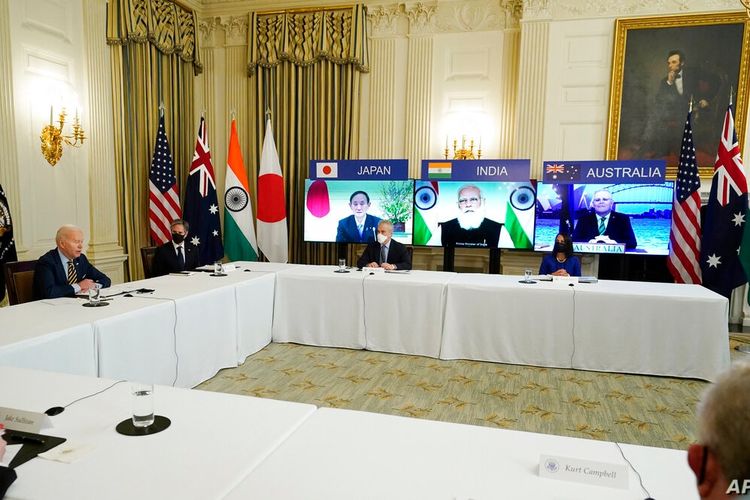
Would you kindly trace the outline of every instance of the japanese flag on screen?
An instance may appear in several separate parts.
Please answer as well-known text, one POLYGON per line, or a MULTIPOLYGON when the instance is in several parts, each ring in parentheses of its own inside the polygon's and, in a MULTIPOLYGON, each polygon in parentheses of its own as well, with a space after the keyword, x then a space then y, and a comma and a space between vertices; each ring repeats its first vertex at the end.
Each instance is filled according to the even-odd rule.
POLYGON ((338 170, 336 162, 316 162, 316 178, 338 178, 338 170))

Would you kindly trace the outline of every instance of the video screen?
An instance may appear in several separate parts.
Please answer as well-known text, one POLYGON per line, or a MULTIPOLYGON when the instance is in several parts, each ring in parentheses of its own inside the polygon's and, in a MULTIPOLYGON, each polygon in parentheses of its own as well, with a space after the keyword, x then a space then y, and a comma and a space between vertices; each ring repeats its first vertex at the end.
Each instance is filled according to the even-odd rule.
POLYGON ((534 250, 551 252, 557 234, 561 232, 571 234, 575 253, 613 253, 668 255, 674 182, 668 181, 662 183, 640 184, 538 184, 534 250))
POLYGON ((532 249, 535 217, 535 186, 530 182, 416 181, 414 197, 415 210, 414 221, 414 245, 474 248, 503 248, 532 249))
POLYGON ((394 228, 393 239, 405 244, 410 244, 412 240, 413 210, 413 180, 341 180, 307 179, 305 185, 304 241, 316 242, 365 243, 376 241, 377 225, 383 219, 392 221, 394 228))

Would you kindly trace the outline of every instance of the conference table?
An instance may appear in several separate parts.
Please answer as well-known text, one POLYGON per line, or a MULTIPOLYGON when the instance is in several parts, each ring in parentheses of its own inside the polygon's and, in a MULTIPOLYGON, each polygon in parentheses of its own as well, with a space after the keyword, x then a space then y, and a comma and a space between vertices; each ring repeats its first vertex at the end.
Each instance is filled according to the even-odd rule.
POLYGON ((270 344, 275 277, 273 273, 235 271, 223 277, 214 277, 206 273, 177 276, 170 275, 117 285, 102 291, 103 297, 109 297, 108 306, 93 308, 82 307, 84 300, 67 298, 38 301, 0 309, 3 334, 0 338, 0 365, 52 370, 68 373, 132 380, 182 387, 192 387, 213 376, 222 368, 238 366, 247 356, 270 344), (146 293, 138 293, 144 289, 154 290, 146 293))
MULTIPOLYGON (((230 492, 226 499, 270 498, 281 500, 314 499, 390 499, 394 500, 437 499, 453 500, 520 499, 598 500, 603 499, 639 500, 646 497, 634 472, 628 469, 627 489, 579 483, 542 477, 538 472, 541 454, 629 467, 615 443, 458 424, 347 410, 319 408, 269 456, 230 492)), ((686 500, 698 498, 694 477, 687 464, 686 452, 682 451, 622 444, 623 453, 641 475, 645 486, 651 496, 659 500, 686 500)))
MULTIPOLYGON (((54 427, 42 430, 41 434, 64 437, 68 440, 60 446, 81 454, 72 464, 36 458, 17 467, 18 478, 11 486, 5 498, 10 500, 74 499, 79 500, 122 499, 161 500, 169 498, 204 500, 221 498, 270 454, 317 409, 312 405, 202 391, 156 386, 153 394, 155 413, 171 419, 171 426, 160 433, 142 436, 124 436, 115 431, 116 424, 131 417, 130 383, 119 383, 101 393, 72 404, 60 414, 50 418, 54 427)), ((0 400, 5 407, 41 412, 52 406, 63 405, 111 386, 116 381, 6 367, 0 367, 0 400)))

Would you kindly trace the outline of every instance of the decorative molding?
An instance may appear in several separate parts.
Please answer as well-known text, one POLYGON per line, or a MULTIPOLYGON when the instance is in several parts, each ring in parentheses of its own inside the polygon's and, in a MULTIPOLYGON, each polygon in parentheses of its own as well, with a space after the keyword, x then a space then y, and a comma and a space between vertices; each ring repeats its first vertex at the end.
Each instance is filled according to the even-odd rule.
POLYGON ((622 0, 615 2, 606 2, 599 0, 564 0, 552 2, 548 0, 523 0, 523 20, 527 21, 540 20, 570 20, 583 18, 610 17, 621 17, 645 15, 654 15, 675 14, 691 12, 707 12, 712 11, 739 10, 741 6, 737 0, 622 0))
POLYGON ((369 108, 369 134, 368 149, 370 158, 388 158, 397 156, 394 146, 395 115, 394 110, 395 105, 394 98, 396 91, 396 40, 380 38, 371 41, 371 90, 369 108))
POLYGON ((506 17, 505 22, 506 27, 518 27, 520 19, 523 17, 523 0, 500 0, 500 5, 504 12, 506 17))
POLYGON ((462 2, 441 3, 435 23, 440 32, 467 32, 500 30, 506 27, 506 13, 500 5, 497 0, 475 0, 462 2))
POLYGON ((72 67, 73 61, 64 58, 57 54, 53 54, 42 51, 36 48, 24 47, 24 52, 26 63, 25 71, 42 77, 55 79, 69 84, 73 87, 74 81, 72 67))
POLYGON ((207 18, 203 18, 198 21, 198 34, 199 34, 202 47, 211 47, 215 46, 215 33, 221 22, 221 18, 217 17, 211 17, 207 18))
POLYGON ((221 18, 220 26, 221 26, 225 33, 225 46, 247 45, 248 41, 248 35, 249 20, 248 16, 231 16, 221 18))
MULTIPOLYGON (((21 25, 31 30, 36 30, 40 32, 48 34, 60 39, 69 45, 72 44, 71 19, 70 5, 63 3, 58 3, 56 6, 62 11, 62 15, 58 17, 52 14, 53 18, 60 24, 50 24, 38 18, 33 17, 41 14, 37 11, 31 10, 34 5, 30 3, 25 3, 25 18, 21 25), (64 25, 65 29, 60 28, 60 25, 64 25)), ((50 15, 49 11, 44 13, 50 15)))
POLYGON ((429 148, 431 116, 432 89, 432 66, 433 56, 434 38, 430 36, 416 37, 409 40, 407 71, 405 142, 405 156, 409 161, 409 174, 415 178, 419 178, 421 159, 429 157, 429 148))
POLYGON ((409 33, 423 33, 432 31, 432 24, 431 22, 436 13, 437 9, 437 5, 426 5, 418 1, 415 5, 405 7, 405 14, 409 21, 409 33))
POLYGON ((368 9, 368 18, 371 24, 371 36, 376 37, 387 35, 394 35, 398 34, 398 20, 404 16, 404 11, 403 4, 394 4, 390 6, 379 5, 368 9))

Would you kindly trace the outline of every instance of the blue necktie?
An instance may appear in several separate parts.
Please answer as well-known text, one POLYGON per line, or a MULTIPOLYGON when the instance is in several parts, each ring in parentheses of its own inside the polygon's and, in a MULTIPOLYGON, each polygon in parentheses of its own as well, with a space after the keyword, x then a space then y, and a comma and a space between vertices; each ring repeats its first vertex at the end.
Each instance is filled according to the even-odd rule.
POLYGON ((178 246, 177 249, 177 257, 179 266, 179 270, 181 271, 185 269, 185 261, 182 249, 182 246, 178 246))

